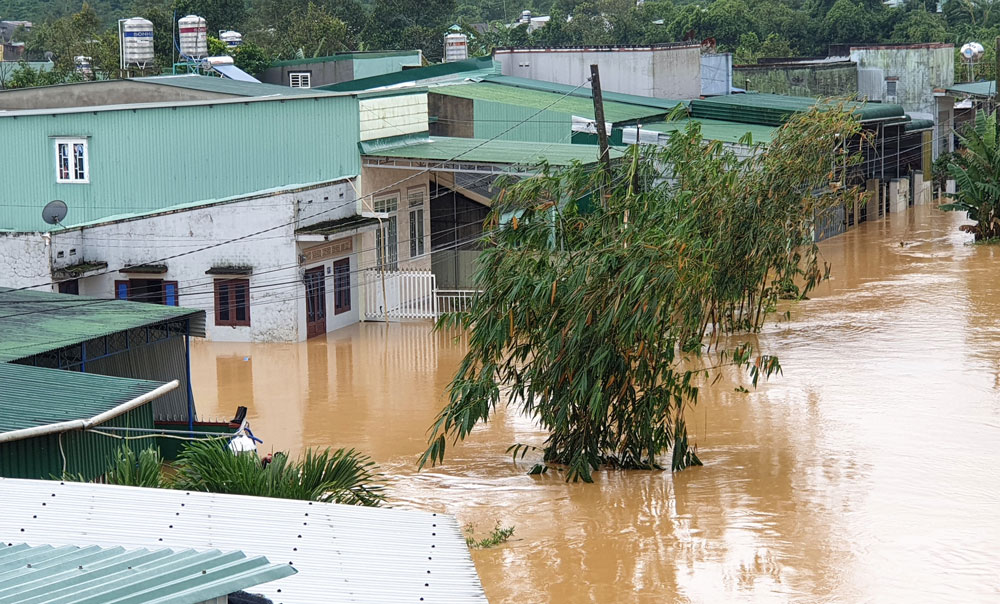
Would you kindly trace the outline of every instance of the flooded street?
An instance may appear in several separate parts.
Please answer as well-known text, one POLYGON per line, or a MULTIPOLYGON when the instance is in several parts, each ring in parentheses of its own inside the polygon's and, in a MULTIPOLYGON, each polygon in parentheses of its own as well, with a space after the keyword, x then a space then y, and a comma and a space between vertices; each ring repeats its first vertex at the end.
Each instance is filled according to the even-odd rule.
POLYGON ((461 343, 423 323, 357 325, 302 344, 233 344, 200 342, 193 346, 193 377, 199 413, 205 417, 231 416, 238 404, 248 405, 254 431, 274 450, 314 446, 355 447, 372 456, 389 477, 391 505, 449 512, 484 536, 497 521, 517 527, 510 543, 473 554, 490 602, 508 602, 981 602, 1000 598, 1000 246, 969 246, 958 216, 922 207, 859 228, 821 244, 833 278, 791 309, 791 321, 768 325, 758 339, 761 350, 778 355, 785 373, 748 394, 735 391, 736 382, 724 379, 705 392, 689 419, 704 467, 679 472, 602 472, 593 485, 564 483, 558 475, 526 476, 533 460, 514 466, 504 451, 513 442, 541 443, 544 436, 523 418, 501 413, 492 424, 449 453, 443 466, 416 473, 415 461, 426 445, 426 430, 445 401, 445 389, 464 351, 461 343))

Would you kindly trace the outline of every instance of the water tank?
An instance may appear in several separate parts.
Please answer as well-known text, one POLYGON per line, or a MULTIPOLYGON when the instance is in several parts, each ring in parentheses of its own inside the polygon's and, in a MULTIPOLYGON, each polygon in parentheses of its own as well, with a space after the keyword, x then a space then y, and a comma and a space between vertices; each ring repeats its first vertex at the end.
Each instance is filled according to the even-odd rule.
POLYGON ((984 48, 979 42, 971 42, 963 45, 960 50, 960 54, 964 62, 969 63, 974 63, 979 61, 982 57, 984 53, 984 48))
POLYGON ((529 10, 524 10, 521 14, 520 23, 530 23, 532 18, 532 12, 529 10))
POLYGON ((134 66, 144 67, 154 62, 153 25, 151 21, 141 18, 130 18, 122 21, 120 28, 122 37, 121 42, 123 67, 134 66))
POLYGON ((238 47, 242 42, 242 33, 230 30, 221 32, 220 31, 219 39, 228 47, 238 47))
POLYGON ((180 50, 181 54, 187 57, 198 59, 205 57, 208 53, 207 42, 207 24, 204 18, 194 15, 189 15, 180 19, 178 23, 180 50))
POLYGON ((444 42, 444 62, 450 62, 464 60, 468 58, 468 39, 467 35, 459 33, 450 33, 445 35, 444 42))

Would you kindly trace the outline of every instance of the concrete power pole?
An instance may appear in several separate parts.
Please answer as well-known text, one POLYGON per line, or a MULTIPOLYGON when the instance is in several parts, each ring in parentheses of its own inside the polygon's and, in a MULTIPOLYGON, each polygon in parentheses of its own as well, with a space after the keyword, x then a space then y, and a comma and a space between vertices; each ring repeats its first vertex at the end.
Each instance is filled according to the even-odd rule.
POLYGON ((604 113, 602 91, 600 82, 599 69, 597 63, 590 66, 591 72, 591 82, 592 94, 595 117, 599 146, 599 159, 603 166, 605 173, 605 182, 610 184, 611 178, 611 172, 610 153, 604 113))

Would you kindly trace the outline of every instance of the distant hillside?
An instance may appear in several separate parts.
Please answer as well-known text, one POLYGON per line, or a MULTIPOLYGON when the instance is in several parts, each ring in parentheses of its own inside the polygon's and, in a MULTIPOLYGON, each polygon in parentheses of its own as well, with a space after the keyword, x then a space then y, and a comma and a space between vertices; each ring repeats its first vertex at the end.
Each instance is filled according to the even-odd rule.
MULTIPOLYGON (((58 18, 78 12, 84 4, 83 0, 0 0, 0 20, 26 20, 36 23, 41 23, 48 19, 58 18)), ((119 0, 94 0, 89 3, 95 10, 102 20, 109 23, 113 21, 132 3, 119 0)))

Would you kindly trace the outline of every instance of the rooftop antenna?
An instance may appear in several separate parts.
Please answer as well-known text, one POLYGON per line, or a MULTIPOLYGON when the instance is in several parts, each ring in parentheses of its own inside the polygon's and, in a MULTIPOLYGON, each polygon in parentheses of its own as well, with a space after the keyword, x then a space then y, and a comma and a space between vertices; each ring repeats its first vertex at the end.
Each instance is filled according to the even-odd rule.
POLYGON ((52 225, 58 225, 66 216, 68 212, 67 204, 63 201, 57 199, 49 202, 42 210, 42 218, 45 223, 52 225))

